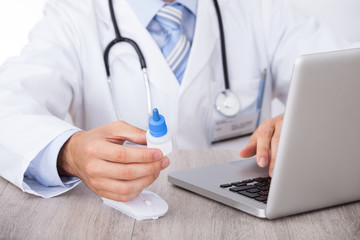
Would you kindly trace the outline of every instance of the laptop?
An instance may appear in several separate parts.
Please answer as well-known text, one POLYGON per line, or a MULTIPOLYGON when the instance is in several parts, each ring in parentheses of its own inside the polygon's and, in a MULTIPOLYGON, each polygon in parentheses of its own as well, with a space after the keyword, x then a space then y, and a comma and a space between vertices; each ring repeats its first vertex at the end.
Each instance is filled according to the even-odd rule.
POLYGON ((272 178, 268 177, 268 169, 262 169, 257 166, 255 158, 245 159, 232 162, 225 162, 214 165, 174 172, 168 174, 168 181, 172 184, 261 218, 273 219, 360 200, 360 53, 360 49, 345 50, 300 56, 295 62, 276 160, 272 178))

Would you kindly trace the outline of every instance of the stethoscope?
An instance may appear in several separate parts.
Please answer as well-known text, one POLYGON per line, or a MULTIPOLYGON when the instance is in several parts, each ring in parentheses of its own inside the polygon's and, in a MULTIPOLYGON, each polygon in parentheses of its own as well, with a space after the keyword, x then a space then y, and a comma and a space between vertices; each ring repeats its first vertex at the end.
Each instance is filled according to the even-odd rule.
MULTIPOLYGON (((152 113, 152 107, 150 90, 146 62, 141 50, 136 42, 128 38, 122 37, 117 23, 112 0, 109 0, 109 6, 112 22, 116 36, 114 40, 109 43, 105 50, 104 55, 104 59, 105 65, 110 91, 114 105, 115 111, 117 115, 118 119, 120 119, 120 116, 118 112, 118 108, 114 99, 114 95, 112 89, 112 83, 109 64, 109 53, 112 47, 118 43, 127 43, 131 45, 137 53, 139 60, 143 76, 147 98, 148 107, 148 111, 149 117, 152 113)), ((236 115, 240 110, 240 102, 236 95, 230 90, 230 84, 228 74, 226 51, 223 24, 220 9, 217 0, 213 0, 218 20, 221 43, 221 51, 223 67, 225 90, 220 93, 216 98, 215 103, 216 108, 218 112, 227 117, 232 117, 236 115)))

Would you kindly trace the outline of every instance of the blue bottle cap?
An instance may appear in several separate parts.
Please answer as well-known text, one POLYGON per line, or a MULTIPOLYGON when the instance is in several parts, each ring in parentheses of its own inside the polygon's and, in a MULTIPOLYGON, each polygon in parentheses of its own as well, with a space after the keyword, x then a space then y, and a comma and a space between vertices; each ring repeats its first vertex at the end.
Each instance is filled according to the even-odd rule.
POLYGON ((167 126, 165 120, 165 118, 161 115, 159 113, 157 108, 154 108, 153 111, 153 117, 152 115, 149 119, 149 131, 152 137, 161 137, 167 134, 167 126))

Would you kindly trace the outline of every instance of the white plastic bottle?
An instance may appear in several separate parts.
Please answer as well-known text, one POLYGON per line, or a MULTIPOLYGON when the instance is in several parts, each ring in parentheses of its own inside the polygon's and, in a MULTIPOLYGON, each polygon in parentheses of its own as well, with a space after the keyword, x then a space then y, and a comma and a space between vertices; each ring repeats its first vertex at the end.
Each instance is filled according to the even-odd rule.
POLYGON ((164 116, 160 115, 157 108, 153 108, 153 114, 154 115, 149 118, 149 128, 146 134, 147 143, 147 147, 150 148, 156 148, 161 150, 164 156, 166 156, 172 152, 173 148, 172 137, 167 128, 166 122, 164 116))

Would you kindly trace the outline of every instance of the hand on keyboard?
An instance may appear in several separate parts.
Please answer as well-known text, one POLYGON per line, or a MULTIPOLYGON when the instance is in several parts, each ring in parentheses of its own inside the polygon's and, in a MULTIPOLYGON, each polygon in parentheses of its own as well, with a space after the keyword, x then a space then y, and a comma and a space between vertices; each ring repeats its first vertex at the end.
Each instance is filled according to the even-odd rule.
POLYGON ((279 141, 280 135, 283 119, 283 115, 274 118, 266 121, 261 124, 256 131, 252 135, 248 144, 245 148, 240 151, 240 156, 244 158, 252 157, 257 154, 257 165, 263 168, 269 166, 269 174, 272 178, 272 173, 275 161, 277 149, 279 141), (270 166, 269 163, 269 158, 270 160, 270 166))

